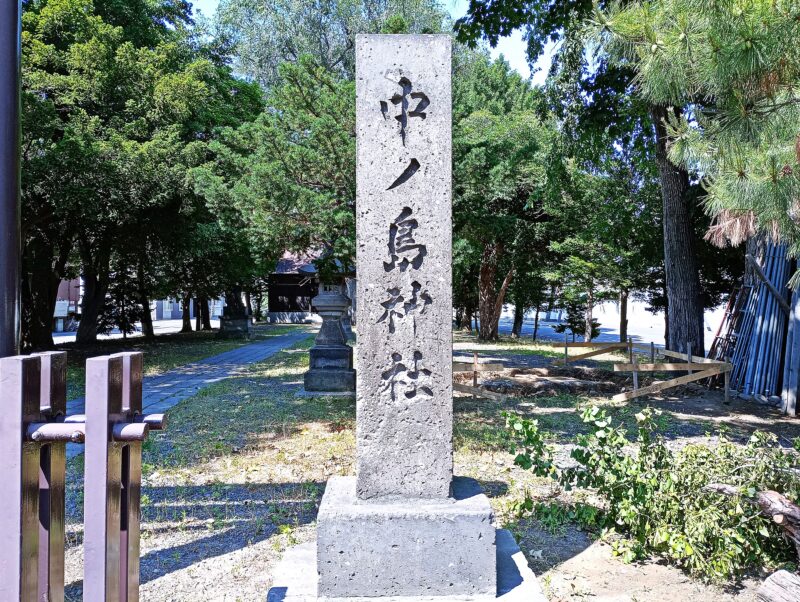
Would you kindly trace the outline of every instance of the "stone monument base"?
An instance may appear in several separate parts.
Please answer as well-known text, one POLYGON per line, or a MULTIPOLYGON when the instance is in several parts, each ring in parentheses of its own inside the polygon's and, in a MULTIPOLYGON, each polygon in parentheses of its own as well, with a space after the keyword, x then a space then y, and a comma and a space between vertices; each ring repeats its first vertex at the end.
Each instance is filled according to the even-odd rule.
POLYGON ((322 598, 318 596, 318 583, 316 549, 315 541, 289 548, 275 569, 272 586, 268 593, 267 602, 462 602, 466 601, 485 602, 547 602, 536 578, 510 532, 503 529, 497 529, 496 537, 497 593, 493 596, 466 596, 355 598, 322 598))
POLYGON ((304 391, 311 393, 346 393, 351 396, 355 396, 356 376, 355 370, 351 369, 312 369, 304 374, 304 391))
POLYGON ((229 317, 224 315, 220 317, 220 328, 217 334, 218 338, 249 338, 251 333, 251 321, 250 317, 229 317))
POLYGON ((333 477, 328 482, 317 517, 317 557, 320 594, 331 598, 394 596, 492 595, 496 590, 495 532, 491 505, 476 480, 453 478, 453 497, 434 499, 396 497, 362 500, 356 497, 356 477, 333 477))

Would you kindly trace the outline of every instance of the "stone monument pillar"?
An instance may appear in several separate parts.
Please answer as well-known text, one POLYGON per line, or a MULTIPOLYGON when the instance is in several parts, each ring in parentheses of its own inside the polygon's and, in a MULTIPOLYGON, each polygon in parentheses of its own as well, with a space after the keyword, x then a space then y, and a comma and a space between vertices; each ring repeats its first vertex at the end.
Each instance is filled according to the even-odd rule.
POLYGON ((356 39, 357 91, 357 297, 358 301, 357 384, 357 476, 330 478, 318 514, 316 549, 300 546, 287 552, 278 568, 267 602, 338 602, 373 598, 395 602, 402 600, 499 600, 503 602, 542 602, 544 598, 510 533, 495 530, 491 505, 475 480, 453 477, 453 456, 451 232, 451 38, 445 35, 362 35, 356 39))
POLYGON ((447 36, 403 36, 371 35, 357 37, 357 254, 359 314, 359 338, 357 348, 357 477, 330 479, 318 514, 318 596, 336 598, 359 597, 495 595, 495 534, 489 502, 472 481, 453 479, 452 438, 451 157, 451 39, 447 36))

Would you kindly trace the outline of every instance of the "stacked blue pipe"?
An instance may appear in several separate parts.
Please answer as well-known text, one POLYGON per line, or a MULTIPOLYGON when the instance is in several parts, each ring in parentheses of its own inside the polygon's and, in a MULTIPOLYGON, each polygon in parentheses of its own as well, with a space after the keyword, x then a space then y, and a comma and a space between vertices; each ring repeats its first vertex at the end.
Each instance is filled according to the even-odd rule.
MULTIPOLYGON (((783 364, 787 330, 787 319, 777 300, 764 282, 759 281, 758 286, 753 287, 737 331, 734 335, 735 343, 732 360, 731 388, 740 392, 743 397, 754 397, 776 401, 782 392, 783 364)), ((764 275, 778 291, 785 292, 791 275, 791 263, 787 258, 785 246, 769 244, 760 262, 764 275)))

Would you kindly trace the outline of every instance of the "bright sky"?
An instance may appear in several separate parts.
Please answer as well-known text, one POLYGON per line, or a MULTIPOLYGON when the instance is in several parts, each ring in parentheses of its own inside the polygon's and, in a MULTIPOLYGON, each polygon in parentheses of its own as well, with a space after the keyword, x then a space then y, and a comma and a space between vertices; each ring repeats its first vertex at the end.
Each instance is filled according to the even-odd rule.
MULTIPOLYGON (((496 57, 502 54, 512 67, 526 78, 530 76, 526 55, 526 45, 519 30, 511 35, 500 40, 497 47, 491 50, 492 56, 496 57)), ((468 0, 441 0, 454 19, 462 17, 468 8, 468 0)), ((194 10, 200 10, 207 16, 211 16, 216 10, 220 0, 193 0, 194 10)), ((532 79, 535 84, 542 84, 546 76, 550 61, 550 54, 546 53, 537 64, 539 69, 532 79)))

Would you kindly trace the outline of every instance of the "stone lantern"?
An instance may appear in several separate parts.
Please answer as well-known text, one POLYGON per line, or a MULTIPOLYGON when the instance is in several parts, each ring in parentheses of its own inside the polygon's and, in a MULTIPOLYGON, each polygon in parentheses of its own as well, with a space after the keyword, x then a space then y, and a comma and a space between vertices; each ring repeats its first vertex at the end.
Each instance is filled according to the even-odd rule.
POLYGON ((355 371, 353 367, 353 350, 347 343, 347 336, 342 324, 342 318, 346 313, 350 305, 350 300, 342 294, 338 286, 325 285, 317 296, 312 299, 312 306, 322 318, 322 324, 310 353, 310 368, 304 377, 304 389, 309 392, 350 393, 355 392, 355 371))

